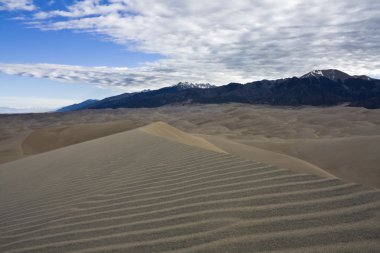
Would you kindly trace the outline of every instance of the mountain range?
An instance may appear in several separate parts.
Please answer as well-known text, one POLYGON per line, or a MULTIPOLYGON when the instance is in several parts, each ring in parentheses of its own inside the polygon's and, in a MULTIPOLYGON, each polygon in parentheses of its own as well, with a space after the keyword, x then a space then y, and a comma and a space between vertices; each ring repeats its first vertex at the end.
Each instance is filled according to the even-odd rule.
POLYGON ((90 106, 95 103, 99 101, 100 100, 93 99, 89 99, 79 103, 75 104, 64 107, 61 108, 56 111, 58 112, 62 112, 73 111, 78 110, 85 109, 89 106, 90 106))
POLYGON ((158 107, 171 104, 191 104, 195 103, 202 104, 235 103, 262 104, 282 106, 301 106, 305 105, 314 106, 332 106, 346 103, 350 106, 363 107, 370 109, 380 108, 380 80, 361 75, 351 75, 335 69, 328 69, 326 70, 315 70, 299 77, 295 77, 273 80, 265 80, 250 82, 245 84, 235 83, 231 83, 221 86, 215 86, 208 84, 197 84, 182 82, 176 85, 162 88, 157 90, 148 90, 140 92, 126 93, 119 95, 106 98, 102 100, 87 100, 82 103, 62 108, 57 111, 67 111, 87 109, 120 108, 147 108, 158 107))

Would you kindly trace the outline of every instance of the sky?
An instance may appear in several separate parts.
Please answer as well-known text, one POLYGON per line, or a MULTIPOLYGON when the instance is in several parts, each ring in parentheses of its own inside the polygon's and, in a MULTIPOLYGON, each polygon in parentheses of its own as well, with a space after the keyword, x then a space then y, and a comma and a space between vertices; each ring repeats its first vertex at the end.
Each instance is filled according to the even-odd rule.
POLYGON ((210 1, 182 0, 0 0, 0 107, 20 108, 31 111, 49 110, 88 99, 98 99, 122 93, 164 87, 183 81, 221 85, 231 82, 247 82, 264 79, 273 79, 302 75, 314 69, 335 68, 351 74, 363 74, 380 79, 380 1, 376 0, 216 0, 210 1))

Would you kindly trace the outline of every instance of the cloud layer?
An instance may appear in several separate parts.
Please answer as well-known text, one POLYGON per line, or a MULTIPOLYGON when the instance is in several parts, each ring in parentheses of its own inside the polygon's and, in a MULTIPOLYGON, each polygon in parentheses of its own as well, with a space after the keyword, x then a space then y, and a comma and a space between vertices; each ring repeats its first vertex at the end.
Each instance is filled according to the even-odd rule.
POLYGON ((14 11, 15 10, 32 11, 36 9, 36 8, 33 3, 33 0, 0 0, 0 10, 14 11))
POLYGON ((78 1, 65 9, 45 12, 37 11, 33 13, 33 24, 36 28, 46 30, 71 30, 90 33, 122 45, 131 50, 164 55, 164 59, 148 63, 138 68, 118 68, 69 66, 46 64, 31 65, 11 64, 0 64, 0 71, 9 74, 25 75, 67 81, 84 82, 98 85, 123 87, 128 90, 135 90, 165 86, 179 81, 206 82, 222 84, 234 81, 243 82, 266 78, 277 78, 303 74, 313 69, 328 68, 337 68, 352 74, 366 74, 372 76, 380 76, 380 1, 372 0, 331 1, 327 0, 290 0, 285 2, 278 0, 234 0, 203 1, 195 0, 178 1, 172 0, 112 0, 106 1, 94 0, 78 1))
POLYGON ((226 82, 240 80, 240 76, 233 76, 237 73, 231 72, 231 76, 226 73, 204 73, 200 70, 194 69, 194 72, 190 69, 181 72, 177 69, 172 69, 161 67, 158 63, 156 67, 124 68, 108 67, 90 67, 66 65, 48 64, 0 64, 0 72, 10 75, 17 75, 29 77, 46 78, 57 81, 76 83, 84 83, 93 84, 99 87, 107 88, 111 87, 127 91, 138 91, 146 89, 154 89, 178 83, 184 80, 191 80, 196 83, 205 83, 209 80, 213 80, 215 83, 222 84, 226 82))

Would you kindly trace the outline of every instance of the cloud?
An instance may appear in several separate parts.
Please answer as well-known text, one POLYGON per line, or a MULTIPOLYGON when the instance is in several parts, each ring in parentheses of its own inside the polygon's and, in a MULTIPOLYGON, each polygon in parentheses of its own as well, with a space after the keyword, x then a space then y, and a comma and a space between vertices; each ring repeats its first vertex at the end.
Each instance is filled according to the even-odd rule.
POLYGON ((36 65, 0 65, 0 72, 34 76, 66 81, 78 81, 107 86, 123 87, 129 90, 156 88, 181 81, 206 82, 221 84, 233 81, 242 82, 266 78, 270 79, 303 74, 313 69, 330 68, 337 68, 352 74, 380 75, 380 24, 380 1, 370 0, 339 0, 332 2, 328 0, 312 0, 308 1, 294 0, 285 1, 275 0, 234 0, 203 1, 193 0, 180 1, 168 0, 110 0, 106 1, 94 0, 76 2, 64 9, 34 13, 33 26, 43 30, 71 30, 94 34, 136 51, 161 54, 166 58, 154 62, 146 63, 143 67, 131 68, 84 67, 40 64, 36 65))
POLYGON ((19 10, 28 11, 32 11, 36 9, 36 8, 33 3, 33 0, 0 0, 0 10, 10 11, 19 10))
POLYGON ((208 80, 213 80, 217 83, 222 84, 227 80, 238 80, 239 76, 228 75, 227 73, 218 74, 213 72, 205 73, 196 69, 192 70, 191 69, 181 72, 177 69, 164 68, 161 64, 135 68, 99 67, 90 67, 52 64, 0 64, 0 72, 5 74, 41 78, 46 78, 57 81, 77 83, 86 83, 95 85, 99 87, 120 89, 131 92, 146 89, 154 89, 184 81, 185 76, 187 80, 199 83, 204 83, 208 80))

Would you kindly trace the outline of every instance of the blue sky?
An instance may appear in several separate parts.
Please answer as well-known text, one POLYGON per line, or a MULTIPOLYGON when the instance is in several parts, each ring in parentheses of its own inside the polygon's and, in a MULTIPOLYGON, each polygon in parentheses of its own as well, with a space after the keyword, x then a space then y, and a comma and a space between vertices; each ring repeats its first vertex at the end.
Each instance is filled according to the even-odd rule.
POLYGON ((149 54, 127 50, 124 46, 119 45, 95 35, 66 30, 54 31, 43 31, 31 28, 26 24, 18 20, 13 20, 7 15, 1 15, 5 12, 0 12, 0 34, 3 34, 0 45, 0 62, 13 63, 48 63, 72 65, 97 66, 109 66, 116 67, 120 66, 133 67, 139 66, 142 62, 156 60, 162 58, 157 54, 149 54))
POLYGON ((116 94, 163 87, 183 81, 221 85, 231 82, 248 82, 261 79, 271 79, 302 75, 314 69, 336 68, 351 74, 365 74, 380 79, 380 1, 368 0, 337 0, 332 4, 330 0, 288 0, 286 6, 282 0, 219 0, 211 1, 187 0, 181 1, 161 0, 0 0, 0 107, 27 108, 31 111, 41 108, 51 109, 91 98, 98 99, 116 94))
MULTIPOLYGON (((70 30, 50 31, 44 31, 34 28, 26 21, 18 20, 14 18, 27 16, 29 12, 19 10, 15 12, 0 11, 0 32, 1 36, 0 49, 0 63, 18 63, 27 64, 46 63, 83 66, 138 67, 144 62, 156 60, 162 58, 159 54, 151 54, 127 50, 125 46, 114 43, 99 36, 70 30)), ((78 102, 91 98, 98 99, 122 93, 123 89, 115 88, 111 89, 99 88, 94 85, 78 82, 61 82, 47 79, 1 74, 0 72, 0 107, 23 108, 30 108, 30 110, 51 109, 78 102)), ((45 9, 50 10, 58 4, 50 6, 45 4, 45 9)), ((44 3, 49 1, 37 1, 44 3)))

